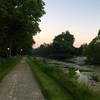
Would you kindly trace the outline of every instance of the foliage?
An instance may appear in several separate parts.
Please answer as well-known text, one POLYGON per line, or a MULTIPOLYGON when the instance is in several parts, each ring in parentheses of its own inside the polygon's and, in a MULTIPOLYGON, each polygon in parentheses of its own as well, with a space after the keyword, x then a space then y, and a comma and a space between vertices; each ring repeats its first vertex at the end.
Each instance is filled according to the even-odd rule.
POLYGON ((42 89, 42 91, 47 100, 62 100, 63 97, 63 100, 73 100, 70 95, 66 93, 66 92, 63 88, 63 87, 59 85, 56 81, 57 80, 51 79, 53 78, 49 76, 43 71, 42 67, 44 67, 43 61, 42 63, 41 60, 39 64, 36 60, 32 60, 32 58, 30 58, 29 57, 28 62, 31 66, 33 73, 36 77, 38 81, 39 82, 42 89))
POLYGON ((77 80, 78 78, 78 77, 75 71, 76 71, 76 68, 72 67, 69 67, 68 70, 67 77, 74 79, 72 80, 77 80))
POLYGON ((31 49, 33 42, 34 44, 33 38, 32 36, 36 34, 36 33, 40 31, 39 25, 40 19, 41 16, 45 13, 44 10, 44 2, 41 0, 0 0, 0 55, 4 56, 7 55, 7 48, 10 48, 10 53, 15 54, 21 53, 20 52, 20 51, 22 48, 24 53, 30 49, 31 49))
POLYGON ((74 40, 74 36, 69 33, 71 32, 67 31, 65 32, 61 32, 63 33, 57 36, 53 39, 53 43, 49 44, 43 43, 45 44, 43 44, 38 48, 33 51, 33 53, 38 55, 41 56, 52 58, 62 59, 67 57, 68 58, 74 54, 75 54, 75 47, 73 46, 74 40))
POLYGON ((90 42, 86 51, 88 59, 88 61, 89 61, 95 64, 100 64, 100 31, 99 31, 97 36, 90 42))
POLYGON ((74 38, 74 36, 69 33, 71 32, 67 31, 65 32, 61 32, 63 33, 59 35, 54 38, 53 42, 52 46, 53 44, 54 52, 57 53, 62 53, 62 54, 66 53, 71 54, 73 51, 74 46, 73 48, 74 38))
MULTIPOLYGON (((67 96, 68 93, 70 97, 71 95, 72 100, 98 100, 100 99, 99 95, 92 91, 88 88, 85 86, 81 85, 76 82, 72 82, 74 81, 72 80, 68 77, 67 78, 67 74, 63 73, 62 70, 57 69, 59 68, 55 68, 53 67, 48 65, 48 63, 41 60, 36 60, 38 59, 32 60, 32 58, 30 59, 31 61, 32 64, 33 62, 33 67, 34 73, 38 73, 39 75, 40 71, 35 71, 35 67, 36 68, 42 71, 42 73, 43 73, 47 76, 51 78, 49 80, 51 80, 51 79, 56 81, 63 89, 64 87, 64 92, 65 92, 67 96)), ((43 84, 45 84, 48 80, 49 79, 47 79, 44 81, 38 77, 42 77, 43 78, 44 76, 44 75, 42 76, 42 74, 37 77, 40 81, 40 83, 42 80, 42 83, 43 84)), ((46 84, 46 88, 49 88, 49 84, 49 82, 47 86, 46 84)), ((42 88, 45 88, 45 86, 43 85, 42 88)), ((47 93, 50 91, 48 90, 49 91, 44 91, 47 93)), ((50 84, 51 87, 53 85, 51 84, 50 84)), ((61 100, 63 99, 59 99, 57 100, 61 100)), ((48 99, 52 100, 51 98, 48 99)))
POLYGON ((33 54, 36 55, 43 56, 44 57, 48 57, 48 54, 49 56, 52 52, 52 48, 50 44, 43 43, 45 44, 41 44, 40 47, 33 50, 33 54))
POLYGON ((86 44, 82 44, 79 48, 78 51, 79 55, 81 55, 85 56, 86 55, 86 51, 88 46, 88 44, 84 43, 86 44))
MULTIPOLYGON (((20 61, 21 57, 15 57, 11 58, 7 59, 9 58, 6 59, 2 58, 0 59, 3 59, 2 62, 2 64, 0 66, 0 81, 13 67, 20 61)), ((1 63, 1 60, 0 61, 1 63)))

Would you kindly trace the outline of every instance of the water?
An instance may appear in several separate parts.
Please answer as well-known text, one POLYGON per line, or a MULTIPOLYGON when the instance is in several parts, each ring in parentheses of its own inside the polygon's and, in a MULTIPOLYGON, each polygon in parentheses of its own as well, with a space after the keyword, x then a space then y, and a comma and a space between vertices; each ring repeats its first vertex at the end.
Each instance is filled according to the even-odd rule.
POLYGON ((100 80, 100 66, 91 65, 87 65, 83 64, 83 63, 85 59, 83 56, 83 61, 82 58, 80 58, 79 56, 78 61, 71 63, 67 62, 63 62, 54 60, 48 60, 48 63, 52 65, 52 64, 55 65, 56 65, 62 68, 65 73, 68 72, 68 68, 70 67, 74 67, 75 69, 79 69, 79 71, 76 71, 79 73, 75 73, 78 75, 78 79, 77 79, 79 83, 85 84, 89 86, 95 90, 98 91, 100 91, 100 81, 99 82, 96 82, 93 78, 94 74, 95 76, 96 74, 99 79, 100 80), (82 61, 82 63, 80 62, 82 61), (79 63, 76 63, 77 62, 79 63))

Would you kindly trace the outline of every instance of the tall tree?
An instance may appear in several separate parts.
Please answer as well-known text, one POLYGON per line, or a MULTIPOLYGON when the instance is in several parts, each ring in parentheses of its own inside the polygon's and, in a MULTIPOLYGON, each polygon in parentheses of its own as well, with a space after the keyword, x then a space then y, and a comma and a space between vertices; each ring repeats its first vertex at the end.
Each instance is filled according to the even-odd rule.
POLYGON ((89 61, 96 64, 100 64, 100 34, 99 36, 100 32, 100 31, 99 31, 97 36, 89 43, 87 50, 87 56, 89 61))
POLYGON ((69 33, 71 32, 67 31, 65 32, 61 32, 63 33, 55 37, 53 41, 53 45, 55 52, 62 53, 71 53, 73 50, 74 36, 69 33))
POLYGON ((98 32, 98 36, 100 36, 100 29, 98 32))
POLYGON ((9 47, 11 51, 18 52, 20 52, 20 49, 26 50, 26 51, 32 47, 32 43, 34 43, 33 38, 32 36, 36 34, 38 32, 40 32, 39 23, 41 21, 40 18, 41 18, 44 13, 45 15, 44 6, 44 2, 41 0, 8 0, 4 1, 6 0, 1 0, 0 3, 0 49, 1 53, 3 51, 9 47))

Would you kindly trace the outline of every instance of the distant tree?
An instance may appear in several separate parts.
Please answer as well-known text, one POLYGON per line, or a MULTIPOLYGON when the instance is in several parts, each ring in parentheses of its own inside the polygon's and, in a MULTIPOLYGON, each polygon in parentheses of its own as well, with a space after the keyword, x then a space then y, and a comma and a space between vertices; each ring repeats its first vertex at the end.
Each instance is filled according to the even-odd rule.
POLYGON ((100 64, 100 30, 98 33, 98 37, 97 35, 89 44, 87 50, 87 56, 89 61, 96 64, 100 64))
POLYGON ((79 56, 80 55, 84 55, 85 57, 86 53, 86 51, 88 46, 85 42, 85 44, 82 44, 78 49, 79 56))
POLYGON ((68 58, 75 54, 76 53, 75 50, 76 50, 74 46, 73 47, 74 40, 75 40, 73 35, 71 35, 69 31, 65 31, 67 32, 61 32, 63 33, 59 35, 54 38, 53 43, 49 44, 43 43, 45 44, 43 44, 38 48, 33 51, 34 54, 36 55, 36 54, 40 56, 45 56, 46 57, 59 59, 63 59, 67 57, 68 58))
POLYGON ((45 57, 49 57, 49 54, 50 56, 52 52, 52 48, 51 44, 43 43, 45 44, 41 44, 40 47, 37 48, 33 50, 33 54, 36 55, 42 56, 45 57))
POLYGON ((87 55, 86 54, 88 45, 87 44, 83 44, 78 48, 74 47, 73 44, 75 39, 73 35, 69 33, 71 32, 68 31, 64 31, 66 32, 62 32, 60 35, 56 36, 55 37, 53 40, 54 41, 50 44, 46 44, 46 43, 40 45, 40 47, 33 50, 33 54, 35 55, 47 57, 51 58, 60 59, 64 59, 69 58, 75 56, 87 55))
POLYGON ((59 35, 54 38, 53 43, 54 44, 52 44, 55 52, 58 53, 67 53, 65 54, 69 53, 72 53, 74 48, 73 46, 74 40, 74 36, 69 33, 71 32, 67 31, 65 32, 61 32, 63 33, 59 35))
POLYGON ((100 29, 98 32, 98 36, 100 36, 100 29))

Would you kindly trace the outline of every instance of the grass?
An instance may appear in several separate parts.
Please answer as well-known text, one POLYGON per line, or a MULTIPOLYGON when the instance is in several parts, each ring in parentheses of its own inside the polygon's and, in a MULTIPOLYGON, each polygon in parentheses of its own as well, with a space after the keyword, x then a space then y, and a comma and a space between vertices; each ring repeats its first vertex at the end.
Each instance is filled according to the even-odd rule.
POLYGON ((13 67, 20 61, 21 57, 11 57, 13 58, 9 58, 3 59, 5 58, 0 58, 0 81, 13 67))
MULTIPOLYGON (((74 99, 75 100, 100 100, 100 98, 99 93, 94 92, 94 91, 87 86, 82 84, 80 84, 76 81, 71 79, 68 74, 63 73, 63 71, 59 68, 53 68, 56 66, 52 66, 52 67, 47 65, 47 64, 46 62, 44 67, 47 69, 46 73, 51 76, 66 89, 66 91, 68 91, 74 99), (45 67, 48 66, 47 68, 45 67), (51 71, 50 69, 51 67, 51 71)), ((73 69, 71 74, 75 74, 73 72, 73 69)))
MULTIPOLYGON (((28 61, 28 62, 31 66, 33 73, 36 77, 42 89, 42 91, 47 100, 74 100, 70 97, 72 96, 69 96, 69 93, 68 95, 64 88, 59 85, 56 81, 56 80, 53 79, 41 70, 40 65, 35 61, 33 61, 30 57, 28 61)), ((42 65, 41 66, 42 68, 42 65)))
POLYGON ((62 99, 62 96, 63 95, 59 95, 63 93, 64 94, 66 95, 64 96, 69 98, 70 95, 71 99, 73 98, 73 100, 100 100, 100 97, 98 93, 96 93, 84 85, 79 84, 79 83, 72 80, 68 77, 67 78, 67 74, 63 73, 60 69, 54 66, 49 66, 47 62, 43 60, 35 60, 37 59, 32 60, 31 57, 29 60, 33 67, 32 66, 33 73, 37 73, 35 74, 37 77, 37 78, 42 85, 41 84, 43 91, 44 89, 44 92, 48 99, 46 100, 71 100, 69 99, 62 99), (58 92, 58 94, 55 94, 55 92, 57 93, 56 91, 59 91, 55 89, 58 87, 59 89, 59 87, 61 88, 60 92, 58 92), (61 98, 59 97, 60 96, 61 96, 61 98), (37 68, 37 72, 36 70, 37 68), (54 82, 51 82, 52 81, 54 82))

